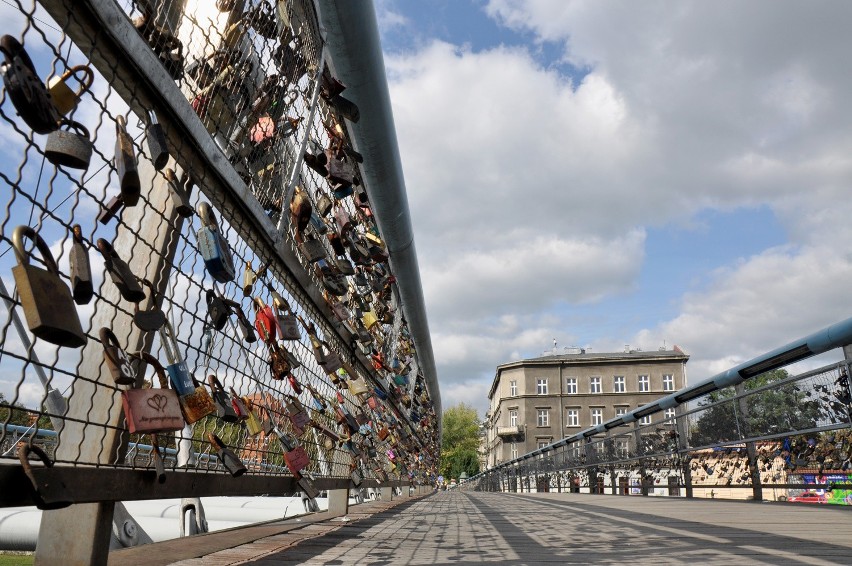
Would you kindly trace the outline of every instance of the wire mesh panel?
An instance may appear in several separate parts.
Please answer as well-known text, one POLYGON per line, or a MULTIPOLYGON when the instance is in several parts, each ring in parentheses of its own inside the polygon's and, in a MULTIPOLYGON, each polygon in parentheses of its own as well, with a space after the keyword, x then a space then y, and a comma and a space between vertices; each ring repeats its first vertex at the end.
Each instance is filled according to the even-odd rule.
MULTIPOLYGON (((349 132, 359 113, 326 65, 314 7, 309 0, 76 2, 8 3, 3 8, 4 90, 0 102, 3 154, 0 175, 5 204, 0 255, 5 310, 0 351, 0 424, 29 427, 32 445, 52 430, 49 456, 62 465, 155 469, 165 457, 166 467, 205 473, 229 472, 316 478, 426 479, 436 463, 436 417, 401 308, 390 262, 359 174, 360 155, 350 146, 349 132)), ((0 427, 1 458, 11 460, 21 431, 0 427)))

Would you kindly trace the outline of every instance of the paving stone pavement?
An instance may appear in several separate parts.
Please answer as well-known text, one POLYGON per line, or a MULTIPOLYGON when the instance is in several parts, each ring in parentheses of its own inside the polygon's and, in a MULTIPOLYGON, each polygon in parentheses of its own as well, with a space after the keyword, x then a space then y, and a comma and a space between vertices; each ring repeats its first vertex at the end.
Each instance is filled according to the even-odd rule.
POLYGON ((821 506, 565 494, 509 494, 444 492, 404 503, 353 522, 329 521, 243 545, 193 561, 180 562, 180 566, 247 564, 262 566, 290 564, 321 565, 447 565, 479 563, 498 565, 551 564, 806 564, 811 565, 852 564, 852 510, 821 506))

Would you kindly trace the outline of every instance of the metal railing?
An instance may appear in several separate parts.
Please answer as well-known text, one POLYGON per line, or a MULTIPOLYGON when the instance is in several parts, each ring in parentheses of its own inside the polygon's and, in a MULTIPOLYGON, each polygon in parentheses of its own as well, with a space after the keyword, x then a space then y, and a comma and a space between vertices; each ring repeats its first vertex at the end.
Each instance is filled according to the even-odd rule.
MULTIPOLYGON (((4 7, 5 85, 0 103, 3 150, 0 160, 0 187, 6 188, 6 213, 1 225, 0 269, 7 274, 1 294, 8 308, 0 336, 0 423, 54 430, 50 469, 33 463, 29 479, 9 447, 18 443, 39 445, 0 426, 0 505, 74 505, 73 511, 51 510, 41 520, 53 539, 38 546, 41 559, 79 557, 80 563, 103 561, 103 530, 115 501, 215 494, 242 495, 304 491, 311 479, 318 489, 346 489, 360 476, 370 486, 425 481, 437 460, 440 400, 410 232, 396 235, 394 225, 408 229, 404 187, 371 174, 383 166, 365 145, 381 145, 398 162, 394 139, 374 139, 377 130, 359 131, 367 93, 388 87, 333 75, 352 56, 338 41, 332 54, 325 43, 324 3, 310 0, 213 2, 197 0, 45 0, 4 7), (246 398, 253 414, 234 424, 212 413, 172 434, 131 435, 122 402, 129 390, 158 379, 145 360, 110 368, 100 329, 112 331, 121 351, 149 353, 169 370, 171 384, 192 375, 203 389, 208 375, 215 375, 231 398, 246 398), (12 251, 16 227, 29 226, 45 242, 59 269, 43 288, 39 273, 52 264, 42 249, 12 251), (245 463, 249 473, 235 480, 225 473, 213 436, 245 463), (165 483, 156 482, 154 452, 129 448, 155 443, 167 457, 165 483), (276 336, 288 308, 301 319, 297 337, 276 336), (223 242, 199 215, 208 202, 223 242), (294 467, 287 457, 304 448, 310 463, 294 467), (79 266, 87 255, 92 273, 88 293, 79 266), (31 270, 21 274, 19 255, 30 256, 31 270), (50 85, 51 99, 41 95, 41 81, 50 85), (33 86, 35 95, 14 87, 22 82, 33 86), (231 253, 233 268, 218 260, 231 253), (38 288, 25 295, 28 278, 38 288), (48 321, 41 330, 36 315, 48 321)), ((371 103, 370 112, 390 116, 389 104, 371 103)), ((376 20, 370 3, 359 3, 363 18, 376 20)), ((377 36, 365 38, 378 50, 377 36)))
POLYGON ((798 375, 788 375, 783 366, 845 345, 852 340, 852 318, 618 417, 480 473, 463 483, 459 488, 492 491, 544 491, 655 495, 766 500, 817 501, 821 503, 852 504, 852 392, 849 359, 798 375))

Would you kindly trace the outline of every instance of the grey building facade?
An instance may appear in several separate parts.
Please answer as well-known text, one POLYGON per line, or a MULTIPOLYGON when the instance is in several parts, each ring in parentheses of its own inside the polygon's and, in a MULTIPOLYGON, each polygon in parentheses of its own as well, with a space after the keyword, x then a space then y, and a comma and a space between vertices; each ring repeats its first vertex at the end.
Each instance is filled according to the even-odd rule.
MULTIPOLYGON (((577 348, 568 348, 562 353, 507 363, 498 366, 489 394, 489 411, 485 419, 486 434, 484 450, 487 468, 505 462, 627 412, 686 386, 685 366, 689 357, 675 345, 672 350, 644 351, 631 350, 615 353, 589 353, 577 348)), ((673 408, 671 413, 646 417, 646 423, 673 417, 673 408)))

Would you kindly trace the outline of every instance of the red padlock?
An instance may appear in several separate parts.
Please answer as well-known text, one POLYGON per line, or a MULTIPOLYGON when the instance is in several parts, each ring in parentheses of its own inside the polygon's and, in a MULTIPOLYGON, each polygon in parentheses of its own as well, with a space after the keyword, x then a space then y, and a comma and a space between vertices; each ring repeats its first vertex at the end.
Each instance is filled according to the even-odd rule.
POLYGON ((263 300, 259 298, 255 298, 254 303, 256 314, 255 326, 260 336, 268 342, 275 340, 280 332, 277 319, 271 307, 265 304, 263 300))
POLYGON ((287 377, 289 382, 294 392, 298 395, 302 394, 303 389, 292 373, 287 375, 287 377))

